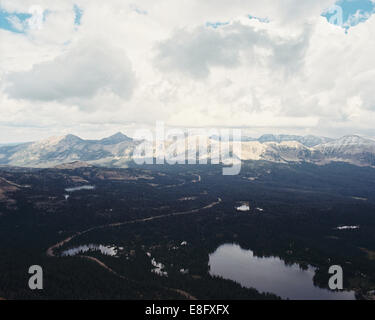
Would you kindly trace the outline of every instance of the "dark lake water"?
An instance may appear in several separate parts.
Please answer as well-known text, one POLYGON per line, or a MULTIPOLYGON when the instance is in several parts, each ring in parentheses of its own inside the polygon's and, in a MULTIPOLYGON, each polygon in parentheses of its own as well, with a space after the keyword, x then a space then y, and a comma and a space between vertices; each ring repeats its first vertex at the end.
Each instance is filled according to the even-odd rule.
POLYGON ((291 265, 286 265, 284 261, 276 257, 270 257, 264 258, 255 256, 252 250, 245 250, 236 244, 224 244, 217 248, 216 251, 209 256, 210 274, 216 276, 220 276, 225 279, 229 279, 239 283, 245 287, 254 288, 261 292, 268 292, 273 293, 285 299, 302 300, 354 300, 355 296, 354 292, 335 292, 314 286, 313 279, 315 272, 313 267, 309 267, 308 270, 302 270, 297 264, 291 265))

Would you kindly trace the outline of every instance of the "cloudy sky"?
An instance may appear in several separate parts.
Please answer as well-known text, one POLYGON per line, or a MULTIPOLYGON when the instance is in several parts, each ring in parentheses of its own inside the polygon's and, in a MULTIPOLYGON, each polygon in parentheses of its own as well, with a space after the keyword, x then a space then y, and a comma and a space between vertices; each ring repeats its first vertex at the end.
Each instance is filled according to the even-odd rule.
POLYGON ((129 0, 0 0, 0 143, 27 141, 71 133, 87 138, 98 138, 120 131, 131 133, 135 128, 155 125, 155 121, 163 121, 169 126, 194 127, 240 127, 255 136, 265 133, 317 134, 335 137, 347 134, 358 134, 375 137, 375 19, 374 12, 375 0, 344 0, 337 2, 329 0, 129 0))

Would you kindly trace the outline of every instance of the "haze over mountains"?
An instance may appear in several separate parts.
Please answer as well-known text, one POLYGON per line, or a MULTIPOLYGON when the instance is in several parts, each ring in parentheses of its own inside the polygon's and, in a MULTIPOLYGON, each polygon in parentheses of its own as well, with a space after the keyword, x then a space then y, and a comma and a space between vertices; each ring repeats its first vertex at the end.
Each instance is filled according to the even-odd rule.
MULTIPOLYGON (((40 141, 16 145, 0 146, 0 165, 43 168, 57 166, 78 161, 93 165, 111 167, 127 167, 132 161, 132 156, 135 149, 141 142, 133 139, 121 133, 99 140, 85 140, 73 135, 68 135, 60 137, 55 137, 40 141)), ((333 162, 345 162, 360 166, 375 166, 375 141, 354 135, 346 136, 336 140, 324 137, 310 136, 280 135, 264 135, 257 139, 243 136, 242 141, 235 141, 230 144, 241 144, 241 154, 233 154, 238 158, 244 161, 249 160, 262 160, 283 163, 309 162, 321 165, 333 162)), ((209 138, 209 146, 220 144, 220 139, 213 136, 209 138)))

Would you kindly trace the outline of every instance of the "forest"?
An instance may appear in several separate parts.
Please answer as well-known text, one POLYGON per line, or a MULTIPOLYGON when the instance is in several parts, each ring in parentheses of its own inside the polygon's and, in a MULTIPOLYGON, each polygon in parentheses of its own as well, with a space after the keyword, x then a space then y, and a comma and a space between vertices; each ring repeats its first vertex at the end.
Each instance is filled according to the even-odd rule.
POLYGON ((287 264, 298 264, 302 270, 310 266, 315 267, 314 285, 323 288, 328 286, 328 269, 332 264, 343 265, 345 272, 344 289, 355 291, 357 299, 367 299, 375 288, 375 170, 338 163, 322 166, 307 164, 277 164, 266 162, 246 162, 239 176, 223 176, 221 166, 151 166, 116 169, 85 167, 73 169, 36 169, 0 168, 0 297, 7 299, 127 299, 135 300, 154 299, 232 299, 243 300, 280 299, 273 292, 259 292, 256 288, 244 287, 234 281, 210 275, 209 257, 221 243, 235 243, 246 249, 250 249, 259 257, 279 257, 287 264), (44 271, 44 290, 31 291, 27 286, 29 275, 27 271, 30 265, 41 265, 44 271), (114 247, 117 254, 109 255, 96 250, 90 250, 70 256, 65 253, 72 249, 87 245, 114 247), (246 212, 238 212, 235 207, 241 202, 248 202, 250 209, 246 212), (341 230, 339 226, 361 226, 354 230, 341 230), (67 239, 71 239, 60 245, 55 245, 67 239), (72 187, 79 190, 68 192, 72 187))

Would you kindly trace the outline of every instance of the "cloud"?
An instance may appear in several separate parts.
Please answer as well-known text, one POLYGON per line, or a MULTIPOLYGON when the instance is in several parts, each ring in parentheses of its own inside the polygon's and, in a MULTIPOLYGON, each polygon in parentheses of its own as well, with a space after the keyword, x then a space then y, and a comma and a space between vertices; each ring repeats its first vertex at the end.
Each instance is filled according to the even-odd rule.
MULTIPOLYGON (((329 0, 266 0, 262 1, 242 0, 192 0, 186 1, 164 0, 131 0, 112 0, 108 2, 96 0, 67 0, 62 2, 42 0, 37 2, 47 13, 41 29, 27 30, 22 34, 0 29, 0 132, 4 135, 3 140, 19 140, 23 133, 26 140, 69 132, 92 138, 107 135, 126 126, 153 125, 157 119, 176 126, 236 126, 259 132, 339 135, 356 132, 375 135, 373 124, 375 120, 374 77, 375 68, 373 32, 375 25, 374 16, 350 29, 346 35, 342 28, 329 24, 321 13, 336 2, 329 0), (84 12, 79 24, 75 23, 76 16, 74 4, 84 12), (18 126, 17 139, 11 137, 9 126, 18 126), (249 15, 261 18, 249 20, 249 15), (261 23, 265 18, 270 23, 261 23)), ((32 0, 1 0, 1 7, 9 12, 24 13, 36 2, 32 0)))
POLYGON ((84 99, 91 98, 101 92, 111 92, 125 99, 129 99, 133 92, 135 85, 135 76, 130 62, 123 51, 106 43, 98 42, 94 42, 80 43, 65 53, 51 61, 35 64, 30 71, 15 72, 8 74, 6 78, 9 84, 5 91, 11 98, 20 99, 46 101, 63 101, 71 99, 80 98, 84 99))
MULTIPOLYGON (((217 66, 234 67, 239 65, 240 61, 239 52, 241 44, 235 38, 235 34, 225 35, 213 29, 205 27, 199 27, 191 32, 184 30, 179 30, 169 39, 160 43, 157 48, 158 52, 154 62, 154 65, 161 70, 166 71, 179 71, 197 78, 203 78, 208 76, 210 71, 210 66, 217 66)), ((253 32, 252 36, 257 35, 253 32)))
POLYGON ((283 36, 272 34, 271 30, 261 29, 252 25, 247 25, 240 22, 233 22, 218 28, 203 27, 205 26, 198 27, 191 31, 185 29, 181 29, 175 32, 172 37, 158 44, 156 57, 153 64, 162 71, 177 71, 198 78, 205 78, 209 76, 210 69, 214 67, 234 68, 244 64, 253 64, 261 65, 266 68, 271 68, 279 70, 281 68, 289 73, 297 70, 303 63, 304 53, 308 46, 309 32, 304 30, 303 34, 293 37, 287 35, 283 36))

